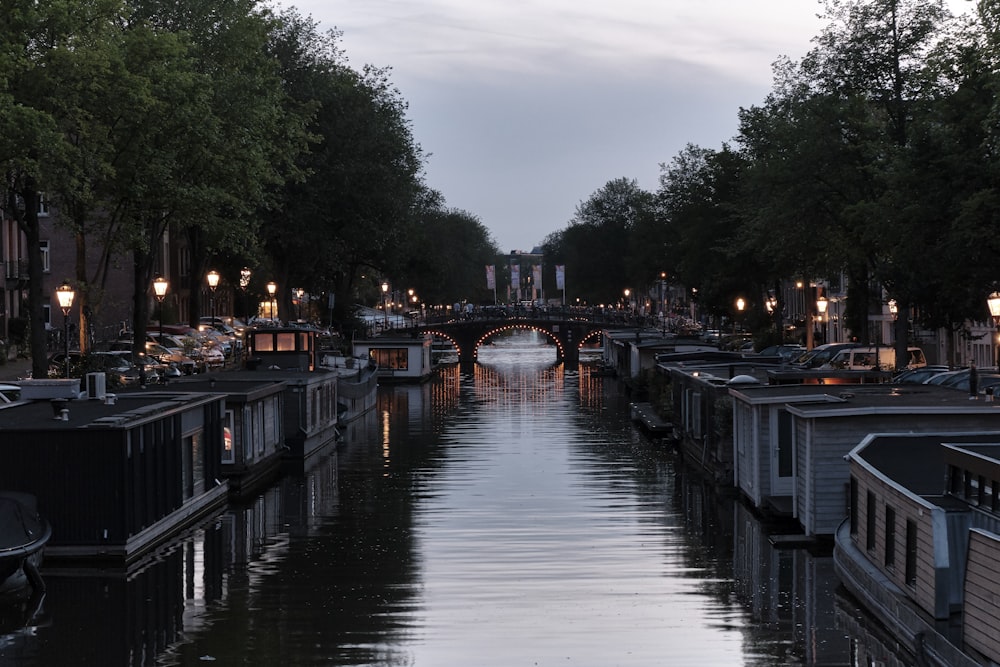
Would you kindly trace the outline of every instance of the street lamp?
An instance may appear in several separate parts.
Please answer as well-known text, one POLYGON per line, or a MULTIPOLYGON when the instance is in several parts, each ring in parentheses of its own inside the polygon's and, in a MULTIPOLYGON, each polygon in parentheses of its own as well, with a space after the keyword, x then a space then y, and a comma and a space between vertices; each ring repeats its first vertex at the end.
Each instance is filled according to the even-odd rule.
POLYGON ((381 288, 383 296, 384 329, 388 328, 388 312, 387 297, 389 289, 389 285, 387 281, 382 281, 381 288))
POLYGON ((1000 292, 994 291, 987 299, 988 306, 997 332, 998 346, 995 353, 995 365, 1000 366, 1000 292))
POLYGON ((215 304, 214 299, 216 290, 219 284, 220 276, 217 271, 211 270, 206 274, 206 278, 211 291, 210 303, 211 305, 211 317, 212 325, 214 328, 215 322, 215 304))
POLYGON ((64 316, 64 344, 65 366, 65 377, 70 378, 69 337, 69 322, 68 318, 75 296, 75 292, 67 280, 56 288, 56 296, 61 310, 64 316))
POLYGON ((163 344, 163 328, 162 324, 163 312, 163 301, 167 292, 169 283, 162 275, 158 275, 153 282, 154 294, 158 303, 158 309, 159 335, 158 342, 163 344))
POLYGON ((737 320, 741 317, 746 305, 746 303, 743 297, 738 297, 736 300, 735 305, 738 313, 737 318, 734 322, 734 334, 738 333, 737 332, 737 320))
POLYGON ((245 304, 245 321, 248 325, 250 319, 249 306, 248 289, 252 273, 251 269, 248 267, 243 267, 240 272, 239 287, 243 291, 245 304))
POLYGON ((666 330, 667 315, 666 292, 666 279, 667 275, 666 272, 660 272, 660 307, 661 329, 661 333, 665 338, 666 330))
POLYGON ((817 299, 816 304, 818 314, 821 323, 823 323, 823 342, 825 343, 830 342, 827 340, 828 334, 827 321, 825 317, 829 304, 828 300, 824 295, 820 295, 817 299))
POLYGON ((294 292, 296 297, 297 313, 297 320, 300 321, 302 320, 301 313, 301 305, 302 299, 304 295, 304 289, 300 287, 301 288, 295 288, 294 292))
POLYGON ((276 282, 271 281, 266 284, 266 288, 268 293, 270 297, 271 306, 270 310, 270 314, 272 321, 276 318, 276 304, 275 297, 277 289, 276 282))

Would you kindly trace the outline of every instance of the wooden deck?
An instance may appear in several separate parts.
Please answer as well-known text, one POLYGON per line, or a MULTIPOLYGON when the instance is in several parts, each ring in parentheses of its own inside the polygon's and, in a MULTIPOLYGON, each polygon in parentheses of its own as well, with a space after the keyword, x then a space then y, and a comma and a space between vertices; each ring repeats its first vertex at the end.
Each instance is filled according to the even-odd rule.
POLYGON ((660 417, 649 403, 630 403, 630 416, 633 422, 638 424, 649 433, 655 435, 663 437, 673 435, 673 424, 664 420, 660 417))

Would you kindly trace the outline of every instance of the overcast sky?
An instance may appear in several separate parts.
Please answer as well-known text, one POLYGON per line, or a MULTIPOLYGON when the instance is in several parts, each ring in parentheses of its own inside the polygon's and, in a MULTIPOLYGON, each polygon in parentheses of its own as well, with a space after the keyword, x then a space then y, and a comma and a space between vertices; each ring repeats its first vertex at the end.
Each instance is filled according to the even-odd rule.
MULTIPOLYGON (((761 103, 772 87, 772 64, 780 55, 801 59, 822 27, 817 0, 414 0, 285 0, 326 28, 340 28, 347 57, 356 70, 367 64, 392 68, 392 80, 408 103, 414 137, 428 155, 425 181, 444 196, 448 207, 464 210, 480 219, 503 251, 531 250, 552 232, 565 228, 579 204, 614 178, 628 177, 650 192, 657 189, 661 163, 669 163, 689 142, 713 150, 736 135, 738 109, 761 103)), ((949 0, 949 6, 966 12, 968 0, 949 0)))

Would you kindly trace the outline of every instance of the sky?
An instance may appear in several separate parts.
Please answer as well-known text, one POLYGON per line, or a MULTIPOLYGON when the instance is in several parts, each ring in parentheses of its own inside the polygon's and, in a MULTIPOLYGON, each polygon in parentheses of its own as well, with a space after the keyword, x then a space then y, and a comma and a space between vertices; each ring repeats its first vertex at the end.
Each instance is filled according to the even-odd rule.
MULTIPOLYGON (((773 86, 772 65, 780 56, 800 60, 824 25, 817 0, 445 0, 291 0, 281 3, 315 19, 322 28, 343 31, 341 45, 355 70, 367 64, 392 68, 391 79, 406 103, 414 137, 426 155, 425 184, 443 195, 447 208, 461 209, 481 220, 502 252, 529 251, 571 222, 578 206, 610 181, 621 178, 634 179, 645 191, 657 191, 662 165, 669 164, 689 143, 716 150, 736 135, 739 109, 761 104, 773 86)), ((969 0, 947 0, 953 11, 968 11, 969 0)))

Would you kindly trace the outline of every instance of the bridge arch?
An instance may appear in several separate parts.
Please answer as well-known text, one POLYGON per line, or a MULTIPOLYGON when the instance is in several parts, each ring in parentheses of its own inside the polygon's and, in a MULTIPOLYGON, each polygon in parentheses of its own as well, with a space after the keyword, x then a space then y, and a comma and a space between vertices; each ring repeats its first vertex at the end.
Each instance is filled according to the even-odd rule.
POLYGON ((478 351, 480 347, 492 338, 501 333, 514 330, 529 331, 535 331, 544 334, 555 343, 557 350, 557 359, 561 360, 565 359, 565 351, 563 343, 554 333, 546 328, 524 322, 514 321, 504 324, 500 324, 482 333, 476 341, 471 352, 471 356, 473 360, 478 359, 478 351))
POLYGON ((433 336, 437 336, 446 340, 454 346, 456 351, 460 358, 462 357, 462 353, 463 345, 447 332, 432 328, 422 330, 424 333, 433 336))
POLYGON ((433 334, 449 341, 458 350, 460 363, 475 363, 479 346, 491 337, 502 331, 516 328, 537 331, 553 340, 557 347, 558 360, 574 365, 578 362, 581 345, 602 333, 607 326, 605 323, 576 319, 553 317, 518 317, 514 318, 493 318, 455 319, 414 328, 413 333, 433 334))

